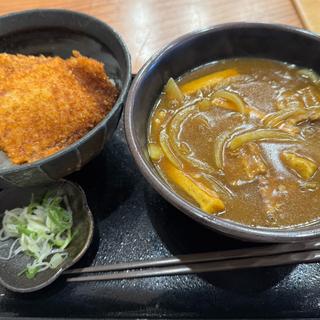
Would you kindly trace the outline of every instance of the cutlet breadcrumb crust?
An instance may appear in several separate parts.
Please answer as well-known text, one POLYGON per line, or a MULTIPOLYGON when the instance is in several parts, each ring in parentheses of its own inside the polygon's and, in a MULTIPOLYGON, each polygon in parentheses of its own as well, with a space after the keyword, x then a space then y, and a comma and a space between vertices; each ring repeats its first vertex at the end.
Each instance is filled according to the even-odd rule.
POLYGON ((65 60, 59 57, 44 57, 4 54, 0 54, 0 149, 6 153, 12 162, 16 164, 29 163, 51 155, 73 143, 79 139, 100 122, 112 108, 118 96, 118 90, 109 80, 104 70, 103 64, 93 59, 81 56, 78 52, 74 52, 72 57, 65 60))

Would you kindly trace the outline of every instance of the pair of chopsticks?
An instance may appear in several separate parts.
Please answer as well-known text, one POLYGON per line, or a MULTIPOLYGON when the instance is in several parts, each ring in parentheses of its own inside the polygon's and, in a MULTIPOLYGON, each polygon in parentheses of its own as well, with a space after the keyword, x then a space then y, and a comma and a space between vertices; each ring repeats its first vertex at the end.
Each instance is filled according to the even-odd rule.
POLYGON ((312 242, 270 245, 259 247, 248 248, 204 253, 191 254, 153 260, 128 262, 67 270, 63 274, 68 276, 67 281, 72 282, 94 281, 127 279, 156 276, 162 276, 197 273, 253 268, 302 263, 307 263, 320 261, 320 241, 312 241, 312 242), (89 275, 82 276, 81 274, 100 273, 103 272, 109 272, 105 274, 89 275))

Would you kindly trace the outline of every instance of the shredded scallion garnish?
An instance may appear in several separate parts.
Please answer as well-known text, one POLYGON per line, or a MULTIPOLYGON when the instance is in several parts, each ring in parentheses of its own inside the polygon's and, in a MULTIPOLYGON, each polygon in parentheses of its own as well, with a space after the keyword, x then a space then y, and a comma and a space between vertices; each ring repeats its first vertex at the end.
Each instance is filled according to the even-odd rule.
POLYGON ((58 267, 65 260, 68 255, 66 248, 70 243, 72 239, 72 212, 68 203, 67 199, 57 195, 54 196, 47 194, 41 202, 36 202, 32 199, 30 204, 23 208, 17 208, 5 211, 0 232, 0 241, 6 241, 11 238, 16 238, 9 248, 8 254, 4 256, 0 256, 0 260, 9 260, 18 254, 23 253, 33 258, 32 262, 26 265, 26 268, 19 273, 24 274, 30 279, 34 278, 37 274, 49 268, 54 269, 58 267))

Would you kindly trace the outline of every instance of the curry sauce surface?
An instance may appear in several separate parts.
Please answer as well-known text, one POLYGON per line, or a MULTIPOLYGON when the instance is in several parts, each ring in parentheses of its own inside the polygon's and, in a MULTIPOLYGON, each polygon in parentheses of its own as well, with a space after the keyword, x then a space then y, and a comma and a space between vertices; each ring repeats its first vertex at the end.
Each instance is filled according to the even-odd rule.
MULTIPOLYGON (((163 130, 170 130, 174 116, 183 109, 191 110, 175 130, 177 136, 173 138, 183 156, 179 158, 180 170, 203 188, 216 192, 225 205, 224 209, 214 214, 246 225, 270 227, 284 227, 314 222, 319 218, 320 208, 320 176, 318 168, 309 178, 303 178, 283 160, 285 155, 294 155, 297 159, 309 161, 318 166, 320 162, 320 131, 318 109, 320 105, 320 86, 313 73, 303 72, 295 66, 270 60, 247 58, 221 61, 202 67, 183 76, 176 81, 181 89, 185 84, 204 76, 225 70, 236 70, 237 74, 219 81, 213 85, 203 87, 195 92, 184 94, 183 102, 170 101, 164 91, 156 103, 150 118, 148 129, 148 143, 160 146, 159 137, 163 130), (245 143, 237 150, 230 150, 228 145, 234 136, 242 133, 261 129, 273 129, 291 133, 298 141, 277 141, 277 139, 268 139, 245 143), (201 100, 212 101, 214 93, 223 90, 237 95, 252 112, 245 114, 215 105, 202 105, 201 100), (270 128, 265 125, 267 117, 282 110, 299 110, 293 120, 289 117, 276 127, 270 128), (223 168, 217 168, 214 159, 216 140, 223 132, 232 133, 226 140, 223 156, 223 168), (308 119, 304 119, 303 112, 311 114, 308 119)), ((198 205, 194 199, 171 179, 167 171, 169 160, 165 155, 153 162, 159 172, 175 191, 194 204, 198 205)))

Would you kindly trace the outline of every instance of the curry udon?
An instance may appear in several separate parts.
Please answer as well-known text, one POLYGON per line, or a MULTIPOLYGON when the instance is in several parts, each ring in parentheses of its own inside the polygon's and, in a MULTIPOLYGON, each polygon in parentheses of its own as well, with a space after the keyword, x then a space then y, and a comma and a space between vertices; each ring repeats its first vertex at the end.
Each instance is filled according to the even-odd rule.
POLYGON ((320 81, 318 75, 311 70, 270 60, 246 58, 219 61, 197 69, 176 80, 170 79, 158 99, 151 115, 148 127, 148 150, 151 159, 160 174, 176 192, 209 214, 215 214, 227 219, 254 226, 281 227, 309 223, 318 219, 320 215, 320 176, 318 168, 320 161, 320 81))

